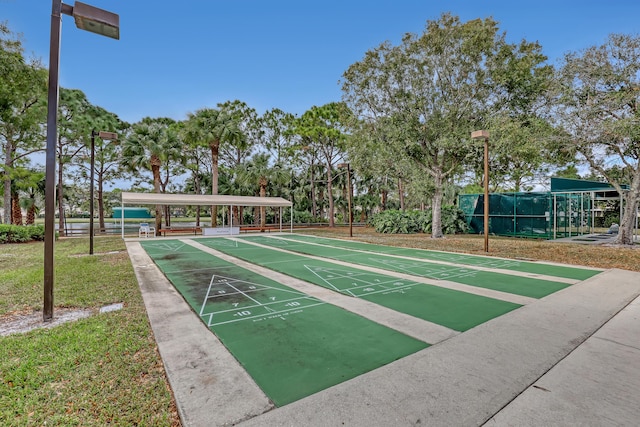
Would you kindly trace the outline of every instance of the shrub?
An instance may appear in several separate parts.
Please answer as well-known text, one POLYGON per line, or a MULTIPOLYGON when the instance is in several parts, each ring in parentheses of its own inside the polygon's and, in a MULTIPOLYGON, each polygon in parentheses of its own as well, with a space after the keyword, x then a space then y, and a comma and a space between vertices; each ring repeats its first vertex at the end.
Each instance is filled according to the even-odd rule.
POLYGON ((615 223, 620 225, 619 214, 615 212, 606 212, 604 216, 603 225, 607 228, 612 227, 610 226, 615 223))
MULTIPOLYGON (((387 210, 371 216, 367 223, 380 233, 395 234, 432 233, 432 211, 409 211, 387 210)), ((441 216, 443 233, 448 234, 463 233, 466 229, 466 222, 463 212, 455 206, 443 206, 441 216)))
POLYGON ((450 205, 446 205, 442 207, 442 230, 444 234, 450 234, 463 233, 467 231, 467 225, 465 216, 462 210, 456 206, 450 205))
POLYGON ((44 225, 34 225, 24 226, 0 224, 0 243, 22 243, 37 240, 35 241, 40 241, 44 240, 44 225))

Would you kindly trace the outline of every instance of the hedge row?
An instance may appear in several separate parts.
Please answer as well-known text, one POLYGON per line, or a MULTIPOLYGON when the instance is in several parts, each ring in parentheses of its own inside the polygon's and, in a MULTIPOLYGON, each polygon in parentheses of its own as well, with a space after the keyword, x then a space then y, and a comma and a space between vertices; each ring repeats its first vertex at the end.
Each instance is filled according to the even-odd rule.
MULTIPOLYGON (((368 222, 378 233, 395 234, 431 233, 432 229, 432 210, 420 211, 409 211, 387 210, 371 216, 368 222)), ((462 211, 455 206, 447 205, 442 207, 441 216, 442 228, 443 234, 449 234, 464 233, 467 228, 465 217, 462 211)))
POLYGON ((24 226, 14 225, 0 224, 0 244, 9 243, 22 243, 32 241, 44 241, 44 225, 34 225, 24 226))

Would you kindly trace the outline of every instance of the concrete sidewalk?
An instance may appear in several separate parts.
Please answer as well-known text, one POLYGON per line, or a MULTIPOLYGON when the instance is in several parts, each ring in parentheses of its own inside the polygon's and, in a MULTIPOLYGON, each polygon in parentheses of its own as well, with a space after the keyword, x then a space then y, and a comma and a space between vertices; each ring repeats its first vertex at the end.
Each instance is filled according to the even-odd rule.
POLYGON ((383 367, 283 407, 275 408, 238 363, 192 311, 136 242, 127 244, 156 339, 184 426, 240 425, 245 426, 390 426, 417 425, 555 425, 570 424, 593 425, 635 425, 640 416, 640 371, 638 367, 640 327, 640 274, 619 270, 610 270, 383 367))
POLYGON ((640 424, 640 297, 638 297, 582 344, 492 418, 486 425, 506 425, 529 426, 552 425, 621 425, 632 426, 640 424))

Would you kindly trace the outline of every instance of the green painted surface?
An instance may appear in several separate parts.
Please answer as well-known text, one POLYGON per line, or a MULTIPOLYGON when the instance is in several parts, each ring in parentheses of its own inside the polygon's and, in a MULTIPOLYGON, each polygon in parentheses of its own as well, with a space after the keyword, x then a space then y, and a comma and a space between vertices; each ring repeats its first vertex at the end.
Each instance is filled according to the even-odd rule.
MULTIPOLYGON (((369 371, 427 347, 427 344, 332 305, 328 304, 276 282, 227 262, 176 240, 141 241, 143 247, 194 310, 243 366, 270 399, 279 407, 369 371)), ((231 247, 235 246, 234 242, 221 240, 231 247)))
POLYGON ((349 295, 365 299, 386 307, 459 331, 464 331, 519 307, 520 305, 471 294, 396 278, 391 274, 387 275, 372 273, 355 268, 344 267, 327 261, 313 260, 302 255, 287 254, 268 248, 263 248, 242 242, 233 242, 226 239, 212 238, 198 240, 198 242, 225 253, 311 283, 349 295))
POLYGON ((598 274, 602 271, 574 267, 523 261, 494 258, 483 256, 454 253, 408 248, 403 248, 352 241, 317 237, 305 235, 291 234, 282 237, 291 240, 323 244, 336 247, 403 256, 421 259, 443 261, 472 266, 478 266, 516 271, 579 280, 585 280, 598 274))
POLYGON ((470 268, 451 266, 434 263, 418 259, 409 260, 372 252, 365 252, 276 238, 257 236, 255 237, 246 237, 245 239, 269 246, 278 247, 296 252, 334 259, 343 261, 431 279, 444 280, 535 298, 541 298, 571 285, 566 283, 478 270, 470 268))

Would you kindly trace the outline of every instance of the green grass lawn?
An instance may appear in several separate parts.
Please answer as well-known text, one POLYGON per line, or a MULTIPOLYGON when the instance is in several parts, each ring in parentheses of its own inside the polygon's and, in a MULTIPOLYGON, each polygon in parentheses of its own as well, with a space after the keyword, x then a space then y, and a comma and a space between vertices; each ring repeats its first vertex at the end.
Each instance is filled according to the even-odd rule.
MULTIPOLYGON (((55 271, 54 302, 56 311, 65 308, 91 308, 97 312, 101 306, 118 302, 124 305, 123 310, 95 315, 48 329, 36 329, 26 333, 0 337, 0 425, 23 426, 59 425, 64 426, 145 425, 179 425, 179 420, 130 261, 122 239, 118 236, 95 239, 94 256, 88 256, 88 238, 59 240, 55 246, 55 271)), ((43 301, 43 242, 24 244, 0 245, 0 321, 8 319, 9 314, 41 312, 43 301)))

